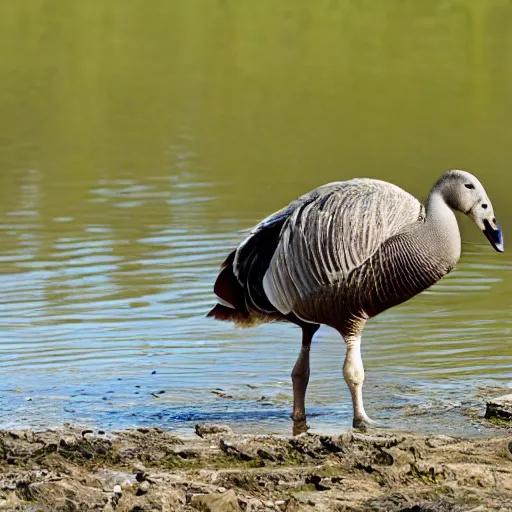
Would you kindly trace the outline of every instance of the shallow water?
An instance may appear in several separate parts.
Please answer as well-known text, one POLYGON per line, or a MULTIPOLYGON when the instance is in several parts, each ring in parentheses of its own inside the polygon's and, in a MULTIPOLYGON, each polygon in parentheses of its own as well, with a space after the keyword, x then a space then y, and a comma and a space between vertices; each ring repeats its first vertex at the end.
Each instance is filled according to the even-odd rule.
MULTIPOLYGON (((512 4, 496 0, 409 2, 267 2, 156 0, 149 5, 134 0, 68 3, 36 0, 0 5, 0 287, 0 403, 3 426, 43 426, 70 420, 111 428, 147 423, 187 431, 198 421, 232 422, 240 430, 288 432, 291 389, 289 375, 299 348, 299 330, 291 325, 267 325, 246 331, 203 318, 214 302, 212 287, 220 263, 251 225, 306 191, 330 181, 365 175, 391 181, 422 198, 443 170, 457 166, 475 172, 486 186, 507 239, 512 219, 509 129, 512 112, 510 63, 512 4)), ((464 253, 457 270, 429 291, 371 321, 365 331, 363 353, 367 374, 365 394, 369 414, 395 426, 452 432, 476 430, 463 413, 483 406, 479 388, 512 386, 510 253, 496 254, 468 219, 460 218, 464 253)), ((315 337, 308 402, 315 430, 342 430, 350 425, 351 406, 341 373, 345 348, 336 333, 325 328, 315 337)))

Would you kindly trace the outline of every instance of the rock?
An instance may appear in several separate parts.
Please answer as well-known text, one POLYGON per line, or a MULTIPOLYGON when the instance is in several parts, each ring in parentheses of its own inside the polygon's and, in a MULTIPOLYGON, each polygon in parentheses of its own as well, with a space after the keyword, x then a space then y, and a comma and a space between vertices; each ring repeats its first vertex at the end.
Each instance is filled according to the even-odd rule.
POLYGON ((325 512, 333 510, 371 510, 375 512, 433 512, 493 510, 512 510, 512 438, 509 434, 498 436, 493 428, 489 438, 465 439, 440 435, 428 436, 390 431, 376 431, 371 435, 349 433, 334 437, 304 434, 296 438, 270 435, 234 435, 214 440, 195 436, 180 439, 169 432, 155 429, 125 430, 99 437, 84 431, 84 427, 69 425, 50 430, 0 431, 0 510, 48 511, 53 510, 95 510, 99 512, 189 511, 240 512, 325 512))
POLYGON ((198 436, 202 438, 213 438, 223 436, 233 436, 233 432, 230 427, 226 425, 212 424, 196 424, 195 431, 198 436))
POLYGON ((65 436, 61 438, 60 443, 59 443, 61 447, 70 447, 74 446, 77 442, 77 441, 76 437, 72 436, 65 436))
POLYGON ((255 498, 252 498, 247 501, 246 510, 246 512, 254 512, 262 509, 263 505, 263 504, 259 499, 255 498))
POLYGON ((137 490, 136 495, 139 496, 146 494, 149 490, 150 489, 150 485, 148 481, 146 480, 147 481, 143 481, 139 486, 137 490))
POLYGON ((103 483, 102 487, 106 490, 114 488, 118 486, 122 489, 134 486, 136 483, 136 479, 133 474, 121 471, 117 471, 108 469, 99 468, 96 472, 96 477, 103 483))
POLYGON ((485 417, 487 419, 493 419, 493 418, 504 421, 512 422, 512 394, 507 394, 509 395, 505 395, 493 398, 491 401, 487 402, 485 417))
POLYGON ((219 444, 220 449, 225 453, 230 456, 234 456, 241 460, 246 462, 250 461, 254 459, 254 455, 249 453, 242 447, 238 446, 223 439, 220 439, 219 444))
POLYGON ((457 443, 458 441, 457 439, 444 435, 439 435, 430 437, 426 440, 425 444, 430 448, 436 448, 443 447, 448 445, 457 443))
POLYGON ((236 494, 234 490, 230 490, 224 493, 198 494, 191 497, 190 504, 200 510, 207 512, 237 512, 241 511, 236 494))
MULTIPOLYGON (((58 480, 47 482, 35 482, 18 486, 16 493, 24 500, 33 502, 37 502, 37 509, 22 509, 25 510, 60 510, 56 505, 64 503, 89 504, 97 504, 103 508, 107 502, 107 496, 100 490, 85 486, 76 481, 68 480, 58 480)), ((76 506, 72 508, 66 510, 87 510, 83 507, 76 506)))
POLYGON ((306 477, 305 482, 307 484, 313 484, 315 488, 315 490, 319 491, 328 490, 331 488, 321 483, 322 477, 319 475, 313 474, 306 477))
POLYGON ((256 452, 256 453, 261 459, 265 459, 271 461, 276 461, 276 458, 274 454, 267 450, 259 448, 256 452))

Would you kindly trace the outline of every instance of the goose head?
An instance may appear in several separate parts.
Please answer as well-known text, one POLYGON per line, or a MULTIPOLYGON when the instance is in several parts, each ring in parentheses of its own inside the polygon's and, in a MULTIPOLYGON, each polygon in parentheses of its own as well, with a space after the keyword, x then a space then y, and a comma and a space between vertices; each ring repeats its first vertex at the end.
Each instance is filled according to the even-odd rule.
POLYGON ((477 178, 468 172, 460 170, 452 170, 444 174, 438 182, 444 198, 447 204, 453 209, 463 213, 472 219, 485 235, 495 250, 499 252, 504 252, 504 244, 501 229, 495 217, 492 204, 484 188, 477 178))

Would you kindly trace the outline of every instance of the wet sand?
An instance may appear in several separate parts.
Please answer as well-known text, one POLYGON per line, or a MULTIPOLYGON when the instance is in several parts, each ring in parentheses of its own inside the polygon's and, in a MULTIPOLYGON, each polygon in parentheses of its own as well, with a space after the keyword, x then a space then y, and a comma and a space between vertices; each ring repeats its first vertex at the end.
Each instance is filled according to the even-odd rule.
POLYGON ((391 512, 462 511, 512 511, 512 431, 507 427, 491 437, 471 439, 434 435, 427 436, 393 430, 351 431, 341 435, 327 436, 307 433, 297 437, 235 434, 229 427, 199 427, 195 436, 181 438, 163 430, 144 428, 107 433, 74 425, 48 430, 0 431, 0 510, 53 511, 82 511, 89 510, 126 512, 191 510, 219 512, 228 511, 374 511, 391 512))

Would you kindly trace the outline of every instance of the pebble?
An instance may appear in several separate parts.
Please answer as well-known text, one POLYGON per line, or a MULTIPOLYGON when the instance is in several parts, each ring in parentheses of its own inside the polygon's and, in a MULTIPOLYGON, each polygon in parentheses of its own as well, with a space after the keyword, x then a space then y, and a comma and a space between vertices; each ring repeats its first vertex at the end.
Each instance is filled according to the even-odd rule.
POLYGON ((121 495, 122 493, 122 489, 120 485, 115 485, 113 489, 114 494, 121 495))
POLYGON ((232 436, 233 432, 231 428, 227 425, 213 424, 195 424, 195 432, 199 437, 203 438, 223 436, 232 436))
POLYGON ((226 488, 224 487, 219 487, 217 490, 217 492, 221 493, 225 493, 226 492, 226 488))
POLYGON ((246 511, 249 512, 253 512, 261 509, 262 505, 262 502, 258 499, 254 498, 250 498, 247 502, 246 507, 246 511))
POLYGON ((73 436, 72 436, 66 435, 68 436, 63 436, 60 441, 60 445, 63 446, 67 446, 69 447, 74 445, 77 443, 77 439, 73 436))
POLYGON ((484 417, 487 419, 496 418, 503 421, 512 423, 512 394, 502 395, 504 396, 494 397, 491 400, 487 402, 487 408, 484 417))
POLYGON ((137 491, 137 495, 141 496, 139 495, 145 494, 149 491, 150 487, 150 485, 148 481, 143 481, 139 486, 137 491))

